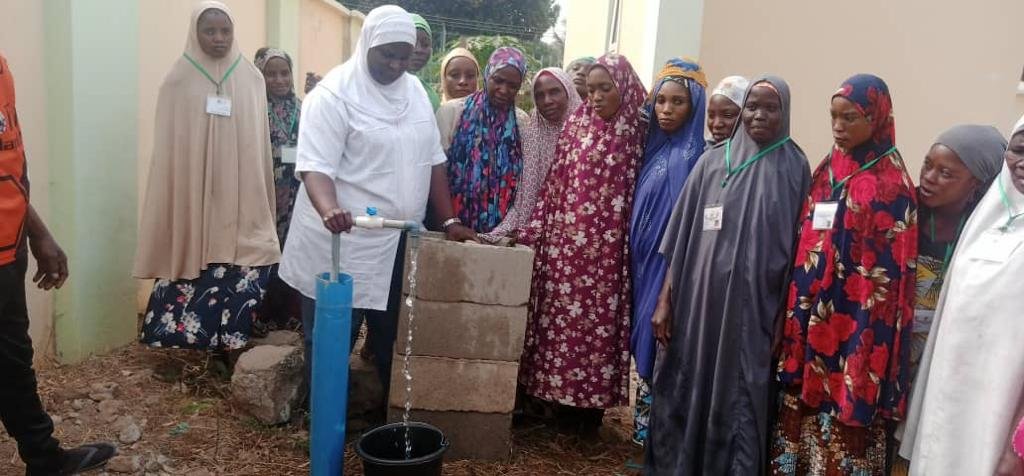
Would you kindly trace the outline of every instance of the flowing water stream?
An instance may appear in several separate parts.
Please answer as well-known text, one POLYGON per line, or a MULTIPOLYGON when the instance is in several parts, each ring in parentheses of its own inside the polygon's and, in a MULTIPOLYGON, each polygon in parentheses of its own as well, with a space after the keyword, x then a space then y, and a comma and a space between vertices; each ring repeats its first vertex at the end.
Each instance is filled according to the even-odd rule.
POLYGON ((404 304, 409 307, 408 316, 406 343, 403 361, 403 376, 405 380, 405 398, 403 416, 403 421, 405 432, 405 455, 407 460, 412 458, 412 443, 409 430, 409 421, 411 408, 412 384, 412 377, 410 371, 410 356, 412 352, 416 287, 416 278, 418 262, 419 242, 419 230, 410 230, 408 236, 410 263, 410 267, 408 275, 409 283, 409 292, 404 304))

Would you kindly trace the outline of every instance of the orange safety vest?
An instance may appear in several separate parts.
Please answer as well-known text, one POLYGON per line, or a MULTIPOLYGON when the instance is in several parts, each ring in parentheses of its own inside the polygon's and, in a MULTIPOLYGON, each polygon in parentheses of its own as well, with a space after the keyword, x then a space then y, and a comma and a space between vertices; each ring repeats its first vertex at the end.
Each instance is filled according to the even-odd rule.
POLYGON ((25 231, 25 221, 29 201, 29 188, 23 142, 16 111, 14 81, 5 58, 0 54, 0 266, 13 262, 24 237, 25 231))

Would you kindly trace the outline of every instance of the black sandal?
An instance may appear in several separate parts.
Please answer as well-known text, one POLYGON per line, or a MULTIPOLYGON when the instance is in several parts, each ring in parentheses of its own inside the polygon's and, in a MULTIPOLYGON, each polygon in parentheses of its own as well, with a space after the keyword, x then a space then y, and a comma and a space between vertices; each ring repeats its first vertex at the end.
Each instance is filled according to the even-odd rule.
POLYGON ((94 443, 84 445, 64 451, 64 462, 60 474, 63 475, 74 475, 83 472, 99 468, 105 465, 111 458, 117 454, 116 448, 112 445, 108 443, 94 443))

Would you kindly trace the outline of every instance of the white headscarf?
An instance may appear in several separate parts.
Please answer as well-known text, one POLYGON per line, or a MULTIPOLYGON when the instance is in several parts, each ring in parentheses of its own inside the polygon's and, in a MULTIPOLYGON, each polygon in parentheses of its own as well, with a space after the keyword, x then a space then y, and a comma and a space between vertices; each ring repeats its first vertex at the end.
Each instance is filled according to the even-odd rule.
POLYGON ((709 96, 709 100, 713 95, 721 95, 727 98, 738 106, 742 106, 743 101, 746 91, 749 86, 749 80, 741 76, 728 76, 720 81, 709 96))
POLYGON ((336 71, 326 77, 318 85, 326 88, 334 95, 344 100, 347 105, 361 113, 383 121, 398 121, 405 115, 411 99, 417 97, 421 85, 415 77, 406 73, 390 84, 384 85, 377 82, 370 74, 367 62, 368 51, 374 47, 391 43, 407 43, 414 46, 416 42, 416 28, 409 13, 399 7, 392 5, 385 5, 374 9, 367 15, 353 55, 336 71))

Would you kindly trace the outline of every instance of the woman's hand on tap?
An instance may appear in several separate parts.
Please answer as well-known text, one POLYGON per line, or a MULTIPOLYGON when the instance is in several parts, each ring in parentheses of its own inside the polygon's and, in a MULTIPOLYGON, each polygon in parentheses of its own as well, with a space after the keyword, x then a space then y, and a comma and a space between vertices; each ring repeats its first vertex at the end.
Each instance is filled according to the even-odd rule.
POLYGON ((324 226, 334 234, 350 231, 354 224, 354 220, 350 212, 338 208, 334 208, 326 213, 323 217, 324 226))

